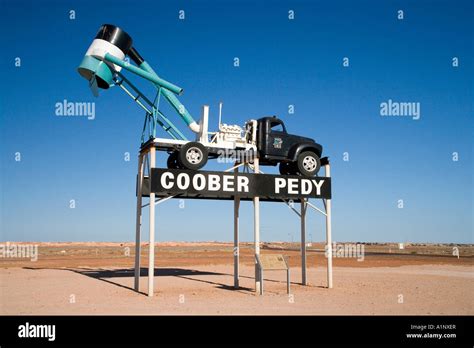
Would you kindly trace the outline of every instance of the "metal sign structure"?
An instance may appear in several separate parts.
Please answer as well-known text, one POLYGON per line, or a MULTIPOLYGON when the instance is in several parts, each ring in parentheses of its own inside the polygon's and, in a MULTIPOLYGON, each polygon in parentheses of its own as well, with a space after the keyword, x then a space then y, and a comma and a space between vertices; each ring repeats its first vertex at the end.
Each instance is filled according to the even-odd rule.
MULTIPOLYGON (((155 218, 155 206, 171 198, 216 199, 234 199, 234 286, 238 287, 239 269, 238 214, 241 200, 252 200, 254 207, 254 244, 256 258, 260 253, 260 222, 259 201, 277 202, 290 200, 301 204, 300 212, 290 206, 301 218, 302 283, 306 285, 306 264, 305 219, 307 207, 311 207, 326 216, 326 244, 331 247, 331 190, 330 167, 327 158, 322 156, 323 146, 311 138, 288 133, 284 122, 275 116, 247 120, 244 126, 221 123, 222 102, 219 107, 219 122, 217 131, 211 133, 208 128, 209 118, 209 105, 203 105, 201 121, 197 122, 178 99, 183 92, 182 88, 160 77, 138 51, 131 36, 119 27, 111 24, 104 24, 100 28, 78 67, 79 74, 87 80, 94 95, 98 96, 99 89, 106 90, 117 85, 145 111, 139 158, 137 189, 136 234, 135 289, 139 290, 141 223, 141 214, 144 207, 149 206, 149 236, 148 295, 153 297, 154 277, 155 218), (221 157, 233 160, 233 153, 240 153, 246 156, 227 171, 231 173, 197 171, 205 166, 208 160, 221 157), (165 99, 195 135, 195 141, 189 140, 160 109, 160 99, 165 99), (128 72, 149 82, 155 87, 155 98, 147 98, 123 73, 128 72), (166 151, 169 155, 167 163, 169 170, 156 168, 156 151, 166 151), (258 169, 260 165, 279 165, 280 175, 266 175, 258 169), (309 202, 309 198, 321 198, 325 204, 325 212, 309 202), (326 167, 325 177, 314 177, 322 166, 326 167), (169 138, 157 138, 157 131, 161 128, 169 138), (148 197, 149 203, 142 205, 143 196, 148 197), (248 173, 239 173, 243 167, 248 173), (148 172, 144 173, 146 163, 148 172)), ((332 287, 332 250, 328 247, 328 287, 332 287)), ((255 287, 258 293, 260 288, 260 280, 256 263, 255 287)))
POLYGON ((156 143, 150 142, 142 147, 138 159, 138 169, 137 192, 137 196, 136 219, 135 266, 134 290, 139 291, 141 238, 141 220, 143 208, 149 207, 149 237, 148 282, 147 294, 151 297, 154 293, 155 243, 155 210, 156 206, 172 198, 197 199, 229 199, 234 201, 234 288, 239 289, 239 219, 240 201, 247 200, 253 201, 254 215, 255 292, 259 294, 263 292, 261 269, 257 261, 260 256, 260 201, 285 202, 300 217, 301 243, 301 283, 307 286, 306 251, 306 215, 308 207, 324 215, 326 220, 327 272, 327 288, 333 288, 332 266, 331 207, 331 184, 330 165, 328 159, 322 163, 325 170, 325 176, 309 178, 305 178, 294 176, 268 175, 259 170, 259 158, 254 158, 252 162, 240 162, 223 172, 195 171, 180 169, 170 169, 156 168, 156 143), (322 199, 325 209, 320 209, 308 200, 313 198, 322 199), (301 208, 297 210, 289 201, 298 202, 301 208), (143 204, 143 198, 148 199, 147 203, 143 204))

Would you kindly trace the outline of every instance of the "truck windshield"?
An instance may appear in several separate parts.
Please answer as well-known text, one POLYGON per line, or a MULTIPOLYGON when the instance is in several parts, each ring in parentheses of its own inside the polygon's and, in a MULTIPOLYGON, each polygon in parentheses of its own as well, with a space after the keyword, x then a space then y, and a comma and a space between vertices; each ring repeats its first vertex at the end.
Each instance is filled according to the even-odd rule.
POLYGON ((282 123, 278 122, 271 122, 270 127, 272 132, 285 132, 285 129, 282 123))

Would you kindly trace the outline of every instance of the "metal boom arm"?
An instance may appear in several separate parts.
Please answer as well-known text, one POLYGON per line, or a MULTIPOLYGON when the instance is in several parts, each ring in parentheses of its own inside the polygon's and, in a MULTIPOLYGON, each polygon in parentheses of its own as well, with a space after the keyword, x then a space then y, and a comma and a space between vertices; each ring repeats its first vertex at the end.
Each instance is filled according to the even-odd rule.
POLYGON ((141 140, 142 143, 146 142, 145 135, 146 128, 150 121, 152 122, 151 127, 152 128, 149 133, 149 137, 156 137, 156 125, 161 126, 163 130, 167 132, 173 139, 188 140, 177 127, 158 109, 160 92, 161 92, 159 88, 158 93, 155 103, 148 99, 142 92, 120 73, 117 73, 117 75, 114 79, 115 84, 121 88, 128 95, 146 112, 145 120, 141 140))
MULTIPOLYGON (((183 89, 159 77, 152 68, 146 61, 142 61, 139 67, 130 64, 108 53, 104 55, 104 59, 123 68, 153 83, 158 90, 158 97, 162 94, 172 107, 176 110, 178 114, 192 131, 199 134, 200 129, 199 125, 193 118, 184 106, 175 95, 176 94, 180 95, 183 91, 183 89)), ((171 121, 164 116, 159 110, 156 111, 157 115, 165 120, 166 124, 162 127, 175 139, 179 138, 186 140, 184 136, 171 121), (172 129, 176 134, 170 133, 169 129, 172 129)), ((122 80, 127 82, 140 96, 144 97, 137 88, 132 85, 129 81, 124 78, 122 74, 118 73, 118 75, 122 77, 122 80)), ((126 91, 121 83, 120 87, 126 91)), ((128 93, 131 97, 135 98, 132 94, 128 93)), ((153 136, 155 136, 155 131, 153 131, 153 136)))

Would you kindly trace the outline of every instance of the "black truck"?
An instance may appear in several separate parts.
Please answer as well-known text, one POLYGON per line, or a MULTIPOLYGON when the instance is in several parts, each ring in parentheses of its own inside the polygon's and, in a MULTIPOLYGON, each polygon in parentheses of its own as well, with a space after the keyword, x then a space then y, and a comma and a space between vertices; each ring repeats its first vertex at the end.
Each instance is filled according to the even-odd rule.
POLYGON ((257 146, 261 165, 279 165, 280 174, 285 175, 294 175, 313 176, 317 174, 321 166, 322 146, 310 138, 289 134, 286 129, 284 122, 275 116, 271 117, 264 117, 257 120, 258 124, 257 135, 257 146))

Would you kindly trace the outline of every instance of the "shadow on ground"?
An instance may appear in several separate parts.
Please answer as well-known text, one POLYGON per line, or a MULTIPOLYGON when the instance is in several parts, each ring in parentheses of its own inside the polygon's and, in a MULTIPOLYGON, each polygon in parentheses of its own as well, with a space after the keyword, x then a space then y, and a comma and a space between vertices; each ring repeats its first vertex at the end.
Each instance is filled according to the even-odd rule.
MULTIPOLYGON (((196 276, 233 276, 232 274, 216 272, 202 271, 192 269, 180 268, 154 268, 154 277, 167 277, 171 276, 193 281, 207 283, 215 286, 220 289, 244 292, 253 292, 253 289, 241 286, 237 289, 232 285, 222 283, 208 280, 192 278, 196 276)), ((120 269, 110 269, 76 268, 46 268, 24 267, 22 268, 32 270, 47 269, 64 270, 69 271, 96 279, 128 290, 135 291, 133 287, 122 284, 113 280, 115 278, 134 278, 134 268, 120 269)), ((140 277, 148 276, 148 268, 140 268, 140 277)), ((146 294, 143 291, 138 291, 142 294, 146 294)), ((249 277, 241 277, 242 278, 251 278, 249 277)))

